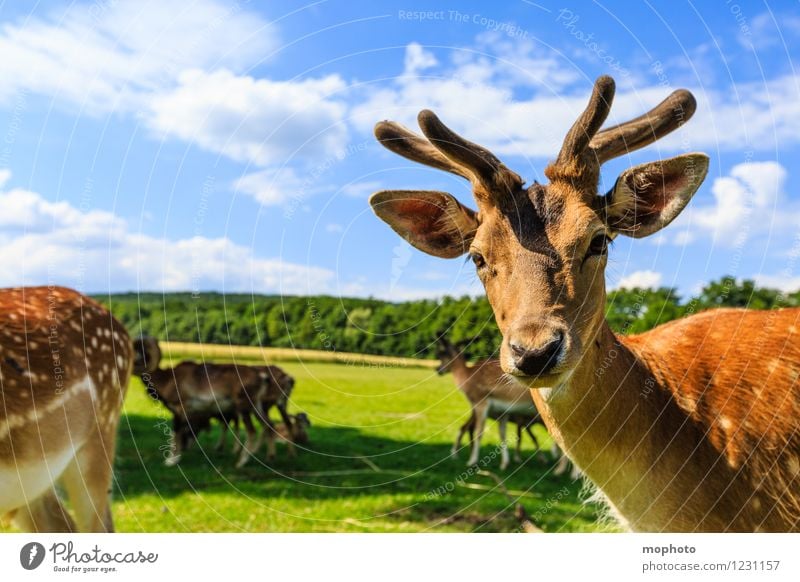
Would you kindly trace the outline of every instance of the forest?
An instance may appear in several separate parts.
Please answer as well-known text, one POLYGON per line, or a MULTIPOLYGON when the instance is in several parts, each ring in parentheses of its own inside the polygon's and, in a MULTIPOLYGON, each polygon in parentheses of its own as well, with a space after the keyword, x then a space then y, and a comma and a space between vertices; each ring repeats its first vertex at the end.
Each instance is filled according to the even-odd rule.
MULTIPOLYGON (((341 298, 329 296, 287 296, 207 293, 128 293, 93 297, 107 306, 134 336, 144 334, 171 341, 297 348, 423 358, 434 358, 434 339, 443 332, 453 341, 472 340, 467 348, 469 357, 485 357, 494 353, 501 339, 486 297, 445 297, 441 299, 389 302, 375 299, 341 298)), ((722 307, 769 309, 800 305, 800 291, 789 294, 773 289, 757 287, 753 281, 724 277, 705 285, 696 297, 681 298, 674 288, 624 289, 609 292, 607 296, 607 320, 616 332, 628 334, 644 332, 660 324, 707 309, 722 307)))

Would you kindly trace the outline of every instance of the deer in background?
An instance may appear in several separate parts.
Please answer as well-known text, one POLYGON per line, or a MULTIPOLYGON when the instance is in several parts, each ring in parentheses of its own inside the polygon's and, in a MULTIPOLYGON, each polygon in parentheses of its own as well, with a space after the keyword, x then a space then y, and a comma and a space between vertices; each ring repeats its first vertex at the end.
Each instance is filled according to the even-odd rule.
POLYGON ((595 485, 621 523, 636 531, 799 531, 800 520, 800 309, 761 311, 721 308, 678 320, 637 336, 616 337, 605 320, 605 269, 611 240, 619 235, 642 238, 665 228, 689 202, 708 172, 708 156, 692 152, 626 169, 606 195, 597 194, 601 164, 651 143, 682 125, 695 112, 696 102, 688 91, 678 90, 645 115, 602 131, 616 89, 611 77, 599 77, 586 108, 568 132, 557 158, 544 169, 550 184, 527 185, 490 152, 452 132, 429 110, 418 115, 424 138, 393 122, 380 122, 375 134, 384 146, 408 158, 462 176, 471 182, 479 212, 469 209, 446 192, 383 190, 369 200, 376 214, 415 247, 434 256, 450 258, 469 253, 484 287, 503 337, 499 363, 520 392, 530 390, 552 436, 595 485))
MULTIPOLYGON (((268 418, 269 409, 274 405, 285 411, 285 403, 294 383, 293 379, 275 366, 248 366, 244 365, 182 362, 173 368, 160 369, 161 352, 156 339, 144 337, 137 340, 134 345, 136 354, 134 372, 141 377, 150 396, 164 404, 173 416, 173 431, 170 456, 164 462, 170 467, 180 462, 183 453, 200 432, 209 427, 212 419, 221 419, 223 433, 238 426, 239 421, 244 424, 247 435, 236 465, 240 469, 259 451, 265 437, 268 442, 268 459, 275 457, 274 439, 275 430, 268 418), (264 429, 259 436, 252 420, 254 415, 264 429)), ((291 435, 291 420, 288 415, 284 420, 291 435)), ((290 445, 290 454, 294 455, 294 448, 290 445)))
POLYGON ((0 292, 0 399, 0 516, 10 517, 18 529, 35 532, 113 532, 110 497, 117 428, 132 366, 131 342, 125 328, 101 305, 73 290, 52 286, 6 289, 0 292), (66 511, 56 489, 63 487, 75 518, 66 511))
POLYGON ((470 433, 471 452, 467 465, 471 466, 478 463, 481 441, 487 417, 497 420, 501 443, 501 469, 507 468, 509 461, 506 434, 509 420, 517 423, 517 443, 515 451, 515 462, 521 462, 521 450, 522 430, 527 429, 528 433, 538 449, 539 445, 530 428, 535 423, 543 424, 541 417, 529 395, 521 392, 505 378, 497 359, 483 359, 470 366, 460 346, 452 344, 440 334, 437 343, 437 357, 442 361, 436 371, 441 375, 451 372, 459 388, 464 394, 471 406, 470 418, 461 426, 450 453, 455 456, 461 447, 461 442, 465 433, 470 433))

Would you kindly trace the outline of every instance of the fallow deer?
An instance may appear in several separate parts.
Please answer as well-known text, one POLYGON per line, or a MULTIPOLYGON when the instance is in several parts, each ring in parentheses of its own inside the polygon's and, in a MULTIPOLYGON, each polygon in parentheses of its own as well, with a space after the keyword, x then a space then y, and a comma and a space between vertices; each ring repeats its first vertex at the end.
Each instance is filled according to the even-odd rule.
POLYGON ((131 342, 125 328, 101 305, 75 291, 61 287, 49 286, 6 289, 0 292, 0 441, 0 516, 7 516, 22 530, 38 532, 111 532, 113 527, 109 496, 118 424, 132 366, 131 342), (74 517, 66 511, 56 489, 62 486, 71 505, 74 517))
MULTIPOLYGON (((244 424, 247 436, 239 455, 237 468, 243 467, 260 448, 266 436, 268 444, 268 459, 274 458, 274 427, 269 419, 269 409, 275 405, 280 410, 286 424, 291 427, 291 421, 286 410, 286 402, 294 384, 293 378, 275 366, 252 366, 233 364, 182 362, 173 368, 160 369, 161 351, 155 338, 143 337, 135 342, 135 360, 134 373, 140 376, 150 396, 161 402, 173 414, 173 432, 170 456, 164 461, 169 467, 180 462, 183 453, 200 432, 208 428, 213 418, 222 421, 223 436, 230 428, 238 432, 239 421, 244 424), (259 437, 252 420, 253 415, 261 424, 264 430, 259 437)), ((290 454, 294 454, 294 448, 290 446, 290 454)))
MULTIPOLYGON (((461 426, 451 451, 453 457, 458 453, 464 433, 470 432, 471 453, 467 465, 471 466, 478 463, 481 441, 487 417, 497 420, 501 443, 501 469, 507 468, 509 461, 506 435, 508 422, 513 417, 520 421, 518 425, 515 459, 518 463, 520 459, 522 424, 528 427, 535 422, 541 422, 541 417, 531 399, 506 378, 497 359, 483 359, 470 366, 461 347, 453 344, 440 335, 437 341, 437 356, 442 360, 436 371, 441 375, 451 372, 459 388, 464 394, 471 406, 470 418, 461 426)), ((533 433, 529 432, 538 449, 538 444, 533 433)))
POLYGON ((527 185, 487 150, 458 136, 427 109, 418 116, 424 138, 393 122, 377 123, 376 136, 385 147, 406 157, 469 179, 478 207, 477 214, 446 193, 435 191, 382 191, 369 200, 377 215, 419 250, 447 259, 468 253, 474 263, 504 339, 500 347, 501 366, 520 390, 529 388, 552 436, 591 480, 623 524, 635 531, 798 531, 800 519, 800 308, 765 311, 718 309, 675 321, 633 337, 615 336, 605 319, 605 271, 610 241, 619 234, 639 239, 666 227, 688 203, 708 172, 708 156, 690 153, 625 169, 607 195, 597 194, 601 163, 649 144, 679 127, 697 108, 691 92, 679 89, 645 115, 602 131, 616 89, 612 78, 598 78, 588 105, 567 134, 557 158, 544 169, 550 184, 527 185))
POLYGON ((149 395, 163 404, 173 414, 173 426, 170 456, 165 459, 165 465, 172 466, 180 462, 184 452, 201 431, 209 427, 212 419, 221 419, 225 425, 232 421, 241 419, 246 428, 247 438, 239 456, 237 467, 243 467, 256 450, 257 436, 250 414, 255 413, 260 420, 258 395, 264 390, 265 380, 264 373, 252 367, 229 364, 198 363, 185 361, 172 368, 159 368, 161 352, 156 339, 144 337, 134 342, 135 356, 134 374, 140 376, 149 395))

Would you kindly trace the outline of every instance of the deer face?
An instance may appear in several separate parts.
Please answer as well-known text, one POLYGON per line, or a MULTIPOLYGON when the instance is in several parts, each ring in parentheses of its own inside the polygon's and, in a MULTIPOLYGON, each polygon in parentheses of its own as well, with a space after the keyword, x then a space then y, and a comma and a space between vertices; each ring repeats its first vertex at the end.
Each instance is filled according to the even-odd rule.
POLYGON ((133 341, 134 357, 133 374, 141 376, 142 374, 151 373, 158 368, 161 358, 161 351, 157 339, 149 336, 140 336, 133 341))
POLYGON ((551 183, 525 187, 523 180, 482 147, 465 140, 444 126, 433 113, 423 110, 418 119, 426 139, 393 122, 381 122, 376 127, 376 136, 386 147, 410 159, 455 173, 470 180, 479 211, 468 209, 447 193, 431 191, 381 191, 369 199, 375 213, 415 247, 437 257, 452 258, 468 253, 475 265, 503 337, 500 353, 502 369, 532 387, 554 386, 574 368, 604 320, 605 287, 604 274, 610 241, 620 234, 639 238, 660 230, 677 216, 700 185, 707 171, 708 158, 702 154, 689 154, 632 168, 621 174, 611 191, 601 196, 597 190, 601 162, 643 146, 673 130, 694 113, 695 103, 690 93, 678 90, 644 117, 597 133, 608 113, 614 90, 613 80, 602 76, 596 83, 588 107, 569 132, 557 159, 544 170, 551 183))

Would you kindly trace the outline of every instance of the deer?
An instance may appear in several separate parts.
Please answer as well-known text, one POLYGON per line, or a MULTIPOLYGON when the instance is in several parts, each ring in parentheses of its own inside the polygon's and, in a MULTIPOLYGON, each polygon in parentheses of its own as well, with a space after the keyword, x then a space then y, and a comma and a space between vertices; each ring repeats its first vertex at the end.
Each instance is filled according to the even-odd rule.
POLYGON ((505 377, 497 359, 488 358, 469 365, 460 345, 454 345, 440 334, 437 340, 437 357, 441 360, 436 372, 440 375, 452 373, 458 387, 470 403, 470 418, 460 427, 450 455, 455 457, 461 446, 461 441, 468 432, 472 450, 466 466, 472 466, 478 463, 482 436, 487 418, 495 419, 498 423, 501 445, 501 470, 506 470, 510 461, 506 437, 508 421, 517 422, 517 440, 514 459, 516 463, 521 461, 521 448, 522 432, 525 428, 539 450, 539 444, 530 427, 537 423, 544 424, 534 404, 527 394, 522 394, 512 385, 510 391, 506 385, 510 383, 505 377))
POLYGON ((605 272, 611 242, 620 235, 640 239, 666 228, 688 204, 708 173, 709 157, 694 151, 624 169, 606 194, 598 193, 601 164, 650 144, 685 124, 697 109, 692 93, 680 88, 648 112, 632 120, 603 129, 615 92, 614 79, 603 75, 596 80, 588 104, 566 134, 558 155, 543 170, 548 183, 528 185, 488 150, 456 134, 427 109, 417 116, 423 136, 389 120, 378 123, 374 131, 381 145, 411 160, 447 171, 470 181, 477 212, 442 191, 390 190, 374 193, 369 200, 374 213, 417 249, 440 258, 453 258, 466 254, 474 264, 501 333, 500 366, 521 392, 528 389, 553 438, 596 487, 597 495, 625 529, 652 532, 797 532, 800 524, 800 309, 786 308, 771 310, 719 309, 693 314, 638 335, 617 336, 605 321, 605 272))
POLYGON ((102 305, 72 289, 52 285, 37 287, 19 287, 0 290, 0 459, 0 517, 6 516, 20 530, 34 532, 114 532, 110 499, 118 424, 132 366, 132 346, 127 330, 102 305), (73 513, 66 510, 58 490, 64 491, 73 513))
MULTIPOLYGON (((276 457, 275 440, 286 442, 289 456, 296 457, 295 443, 306 444, 308 437, 306 430, 310 425, 310 421, 305 413, 294 415, 288 414, 288 401, 292 393, 295 382, 294 378, 279 367, 274 365, 256 366, 261 373, 265 381, 264 389, 259 393, 259 416, 264 422, 264 429, 256 449, 260 448, 263 440, 267 440, 267 461, 274 460, 276 457), (277 408, 283 423, 275 426, 270 419, 270 412, 273 407, 277 408), (300 422, 300 426, 295 426, 295 422, 300 422)), ((234 452, 237 451, 241 442, 238 437, 238 417, 228 420, 223 420, 224 425, 217 446, 218 450, 224 447, 227 432, 226 427, 234 434, 234 452)))
MULTIPOLYGON (((275 458, 274 436, 275 430, 268 416, 270 407, 276 406, 287 415, 283 422, 291 429, 291 420, 286 412, 286 400, 294 383, 293 378, 275 366, 250 366, 235 364, 198 363, 185 361, 172 368, 160 369, 161 351, 156 338, 142 337, 134 342, 135 353, 134 374, 140 376, 150 397, 162 403, 173 414, 173 428, 169 456, 164 460, 167 467, 180 463, 184 452, 202 431, 210 427, 211 420, 218 419, 223 425, 218 449, 229 429, 237 434, 240 421, 245 427, 246 439, 241 448, 236 434, 234 453, 240 453, 235 467, 242 468, 257 453, 266 437, 268 445, 267 460, 275 458), (259 436, 252 420, 254 415, 264 429, 259 436)), ((290 454, 294 455, 294 448, 289 444, 290 454)))

